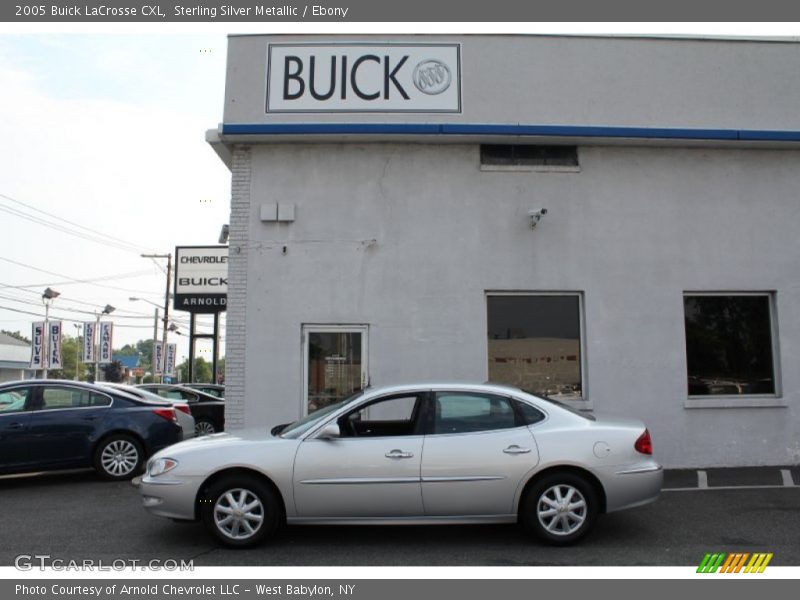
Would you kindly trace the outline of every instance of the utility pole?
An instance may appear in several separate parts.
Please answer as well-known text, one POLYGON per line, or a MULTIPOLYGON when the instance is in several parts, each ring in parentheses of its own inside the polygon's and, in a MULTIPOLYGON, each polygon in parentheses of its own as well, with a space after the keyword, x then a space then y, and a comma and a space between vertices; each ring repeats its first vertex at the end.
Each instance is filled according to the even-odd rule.
POLYGON ((166 367, 166 350, 168 329, 170 289, 171 275, 171 253, 169 254, 142 254, 141 256, 145 258, 166 258, 168 262, 166 274, 166 281, 164 311, 162 346, 162 356, 163 366, 161 370, 162 373, 160 382, 163 383, 164 375, 164 367, 166 367))

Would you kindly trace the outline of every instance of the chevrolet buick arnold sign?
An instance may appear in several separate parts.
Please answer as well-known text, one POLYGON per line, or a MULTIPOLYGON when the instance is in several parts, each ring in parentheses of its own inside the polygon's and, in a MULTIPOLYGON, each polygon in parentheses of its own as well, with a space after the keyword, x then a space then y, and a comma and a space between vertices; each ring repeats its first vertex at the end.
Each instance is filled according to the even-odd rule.
POLYGON ((212 313, 226 311, 228 262, 228 246, 185 246, 176 248, 176 261, 174 287, 174 309, 199 313, 212 313))
POLYGON ((345 112, 461 112, 460 44, 268 44, 266 113, 290 112, 309 113, 345 112))

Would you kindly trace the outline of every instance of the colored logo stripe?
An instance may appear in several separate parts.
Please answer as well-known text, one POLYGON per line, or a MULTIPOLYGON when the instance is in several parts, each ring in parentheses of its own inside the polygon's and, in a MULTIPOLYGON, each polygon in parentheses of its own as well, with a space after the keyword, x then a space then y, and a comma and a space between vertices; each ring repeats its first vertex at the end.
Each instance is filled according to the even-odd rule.
POLYGON ((744 573, 763 573, 773 556, 773 553, 756 553, 752 554, 746 553, 706 553, 697 569, 697 573, 716 573, 718 569, 720 573, 740 573, 744 567, 744 573))

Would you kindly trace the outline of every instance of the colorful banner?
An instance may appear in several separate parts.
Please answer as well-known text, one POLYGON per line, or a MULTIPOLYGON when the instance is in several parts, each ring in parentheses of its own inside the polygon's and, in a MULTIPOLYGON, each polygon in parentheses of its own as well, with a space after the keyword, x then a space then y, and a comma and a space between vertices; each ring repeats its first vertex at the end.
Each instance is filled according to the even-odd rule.
POLYGON ((82 362, 87 363, 93 363, 95 359, 95 334, 96 326, 95 322, 83 322, 83 337, 82 362))
POLYGON ((163 371, 163 361, 162 342, 158 341, 154 341, 153 360, 153 375, 162 375, 163 371))
POLYGON ((62 361, 61 347, 62 341, 62 321, 50 321, 48 324, 48 368, 53 369, 62 369, 64 365, 62 361))
POLYGON ((45 322, 34 322, 32 325, 32 351, 30 367, 33 369, 42 369, 46 368, 47 364, 46 360, 47 356, 45 350, 45 322))
POLYGON ((108 321, 100 322, 98 352, 98 362, 102 364, 111 363, 113 359, 112 352, 113 322, 108 321))
POLYGON ((165 367, 165 375, 168 376, 173 377, 177 374, 175 372, 176 360, 177 348, 177 344, 173 343, 169 343, 166 347, 166 351, 165 358, 166 362, 165 367))

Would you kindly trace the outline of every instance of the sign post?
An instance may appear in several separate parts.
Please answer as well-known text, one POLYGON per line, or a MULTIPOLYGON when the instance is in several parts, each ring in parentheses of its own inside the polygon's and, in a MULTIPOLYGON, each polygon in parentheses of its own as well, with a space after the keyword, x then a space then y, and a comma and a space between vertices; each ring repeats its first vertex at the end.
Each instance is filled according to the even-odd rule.
POLYGON ((173 309, 190 312, 190 328, 188 378, 189 382, 193 382, 195 343, 196 339, 213 338, 212 369, 214 381, 211 383, 216 383, 218 355, 219 323, 219 313, 226 310, 227 298, 228 246, 185 246, 176 248, 176 256, 173 309), (213 334, 196 334, 196 315, 198 314, 214 314, 213 334))

